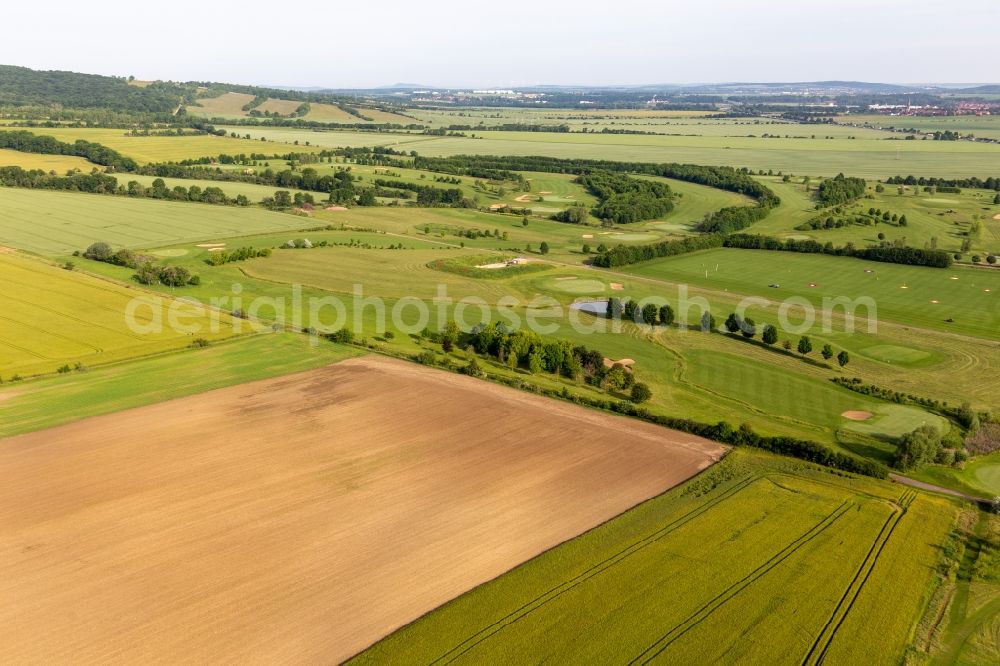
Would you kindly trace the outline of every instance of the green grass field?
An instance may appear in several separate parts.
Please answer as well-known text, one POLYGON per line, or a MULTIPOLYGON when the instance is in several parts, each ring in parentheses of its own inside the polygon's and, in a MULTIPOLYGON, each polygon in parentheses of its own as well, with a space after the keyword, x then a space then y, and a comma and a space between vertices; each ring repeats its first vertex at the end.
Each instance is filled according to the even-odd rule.
MULTIPOLYGON (((843 257, 730 249, 719 249, 673 258, 653 261, 627 268, 629 273, 679 283, 686 283, 768 299, 776 303, 790 297, 804 298, 818 308, 824 297, 871 298, 877 304, 877 318, 947 331, 990 337, 994 335, 1000 322, 1000 310, 995 299, 1000 298, 1000 271, 962 267, 940 269, 869 262, 843 257), (778 284, 781 288, 771 289, 769 284, 778 284)), ((868 316, 863 307, 857 313, 862 317, 868 316)), ((769 307, 770 317, 774 317, 775 308, 769 307)))
POLYGON ((314 346, 307 336, 289 333, 247 336, 217 343, 205 348, 184 350, 175 353, 94 368, 84 372, 0 386, 0 438, 50 427, 88 417, 141 406, 224 387, 318 367, 360 354, 360 350, 324 342, 314 346))
POLYGON ((897 186, 885 185, 882 194, 875 191, 876 183, 870 181, 866 198, 847 208, 851 215, 864 214, 872 207, 907 217, 907 226, 901 227, 891 223, 868 226, 851 225, 837 229, 801 230, 796 227, 818 216, 825 217, 832 213, 815 210, 815 190, 821 179, 813 178, 809 193, 799 177, 790 183, 783 183, 780 177, 760 177, 759 179, 780 196, 782 203, 763 220, 752 226, 751 232, 783 237, 806 238, 842 245, 850 241, 861 247, 879 242, 878 234, 883 233, 888 240, 905 239, 910 247, 923 247, 933 242, 942 249, 957 253, 966 237, 970 239, 973 250, 981 253, 1000 252, 1000 235, 992 232, 1000 227, 1000 221, 993 220, 994 215, 1000 214, 1000 206, 993 205, 994 191, 964 189, 960 194, 931 194, 914 187, 905 187, 903 195, 899 194, 897 186), (967 236, 973 220, 979 220, 983 228, 978 236, 967 236))
POLYGON ((0 337, 0 377, 9 380, 12 376, 54 372, 65 364, 98 364, 185 347, 191 343, 192 337, 167 325, 169 308, 174 307, 185 323, 197 324, 203 328, 200 338, 217 339, 233 334, 230 316, 219 313, 217 331, 212 333, 211 315, 207 312, 147 293, 76 272, 67 271, 44 262, 10 252, 0 253, 0 275, 4 288, 0 296, 0 319, 4 323, 0 337), (135 310, 133 316, 139 326, 154 328, 151 332, 131 330, 125 318, 129 302, 143 297, 148 304, 135 310), (156 328, 157 318, 163 325, 156 328))
POLYGON ((919 620, 938 557, 937 546, 949 530, 957 510, 949 502, 882 483, 840 479, 798 463, 737 450, 712 471, 534 559, 503 576, 456 599, 376 644, 351 663, 535 663, 551 660, 591 663, 619 662, 816 664, 896 663, 902 659, 912 630, 919 620))
POLYGON ((0 188, 0 207, 5 211, 0 220, 0 246, 7 246, 42 254, 61 255, 84 249, 95 241, 102 240, 117 246, 136 248, 148 248, 188 241, 199 241, 216 237, 281 230, 293 230, 313 226, 308 219, 287 214, 276 213, 257 208, 244 208, 52 191, 0 188))
POLYGON ((799 174, 832 175, 841 172, 860 177, 884 178, 900 174, 934 175, 944 177, 980 176, 994 172, 1000 163, 1000 145, 973 142, 903 141, 892 138, 834 139, 697 136, 566 134, 527 132, 477 132, 475 137, 436 137, 417 134, 368 134, 360 132, 315 131, 292 128, 252 128, 226 127, 230 131, 287 143, 297 141, 327 147, 374 145, 392 146, 430 156, 444 156, 460 154, 539 155, 567 158, 599 158, 624 161, 671 162, 737 166, 799 174))
POLYGON ((873 114, 850 114, 837 117, 836 121, 843 124, 861 124, 876 127, 914 128, 925 132, 950 131, 973 135, 983 138, 1000 138, 1000 117, 995 115, 983 116, 976 116, 968 115, 962 116, 928 117, 908 116, 904 117, 873 114))
POLYGON ((1000 453, 995 453, 977 458, 967 463, 963 469, 934 465, 925 467, 913 473, 914 478, 939 485, 959 489, 970 494, 990 499, 1000 496, 1000 453))

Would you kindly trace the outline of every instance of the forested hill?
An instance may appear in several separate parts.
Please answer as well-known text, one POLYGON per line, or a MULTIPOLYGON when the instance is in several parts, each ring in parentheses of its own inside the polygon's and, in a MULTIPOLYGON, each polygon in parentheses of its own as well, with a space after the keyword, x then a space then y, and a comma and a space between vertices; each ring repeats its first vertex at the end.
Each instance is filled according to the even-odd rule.
POLYGON ((132 86, 123 78, 59 71, 37 71, 22 67, 0 65, 0 105, 23 106, 49 106, 58 105, 63 107, 111 109, 125 111, 172 112, 177 106, 186 90, 174 84, 158 82, 146 87, 132 86))

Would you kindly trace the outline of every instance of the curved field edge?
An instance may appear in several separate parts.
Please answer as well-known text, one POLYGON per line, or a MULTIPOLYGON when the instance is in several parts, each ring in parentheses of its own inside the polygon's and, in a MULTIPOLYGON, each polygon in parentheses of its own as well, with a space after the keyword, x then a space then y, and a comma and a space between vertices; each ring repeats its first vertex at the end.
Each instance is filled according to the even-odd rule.
POLYGON ((920 615, 938 558, 937 547, 952 525, 957 509, 953 502, 885 483, 842 475, 807 464, 745 450, 734 450, 721 463, 688 482, 452 601, 357 655, 350 663, 468 663, 499 660, 509 663, 535 662, 559 655, 579 660, 630 659, 639 664, 655 655, 673 661, 712 656, 729 660, 754 657, 772 663, 805 663, 814 644, 813 661, 822 654, 826 663, 891 663, 902 658, 920 615), (755 626, 766 632, 767 641, 752 641, 755 626), (739 646, 718 638, 728 635, 744 642, 739 646))

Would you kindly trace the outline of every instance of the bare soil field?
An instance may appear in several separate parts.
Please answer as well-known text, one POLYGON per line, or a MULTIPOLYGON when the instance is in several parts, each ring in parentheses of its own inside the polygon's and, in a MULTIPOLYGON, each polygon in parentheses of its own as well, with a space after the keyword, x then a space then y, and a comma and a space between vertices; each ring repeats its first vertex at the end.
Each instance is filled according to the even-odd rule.
POLYGON ((0 661, 7 663, 335 663, 463 592, 677 484, 720 459, 723 446, 680 433, 405 362, 370 356, 315 370, 204 393, 0 441, 0 661))

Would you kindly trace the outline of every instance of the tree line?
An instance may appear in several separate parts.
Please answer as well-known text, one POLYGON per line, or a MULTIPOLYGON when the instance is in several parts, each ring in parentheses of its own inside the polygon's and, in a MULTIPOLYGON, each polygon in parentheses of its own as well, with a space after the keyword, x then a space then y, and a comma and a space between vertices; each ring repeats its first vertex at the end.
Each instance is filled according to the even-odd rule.
POLYGON ((762 235, 736 234, 724 238, 724 246, 741 249, 753 249, 847 256, 873 261, 940 268, 949 268, 952 264, 952 255, 942 250, 906 247, 884 242, 874 246, 857 248, 851 242, 837 248, 830 242, 823 244, 813 240, 777 239, 762 235))
POLYGON ((50 136, 39 136, 27 131, 0 131, 0 148, 4 148, 27 153, 61 155, 70 155, 84 158, 96 164, 108 167, 117 171, 134 171, 138 165, 134 160, 100 144, 78 139, 72 144, 62 142, 50 136))
POLYGON ((903 247, 884 242, 872 247, 858 248, 851 243, 838 247, 831 242, 822 243, 812 240, 778 239, 763 235, 743 234, 711 234, 643 245, 619 245, 605 250, 592 259, 592 265, 605 268, 620 267, 654 259, 685 254, 692 252, 720 247, 847 256, 879 262, 946 268, 952 266, 952 256, 943 250, 903 247))
POLYGON ((895 176, 888 179, 885 183, 895 185, 923 186, 968 188, 979 189, 988 189, 1000 192, 1000 177, 990 177, 983 179, 976 177, 952 179, 933 177, 917 177, 910 175, 905 177, 901 176, 895 176))

